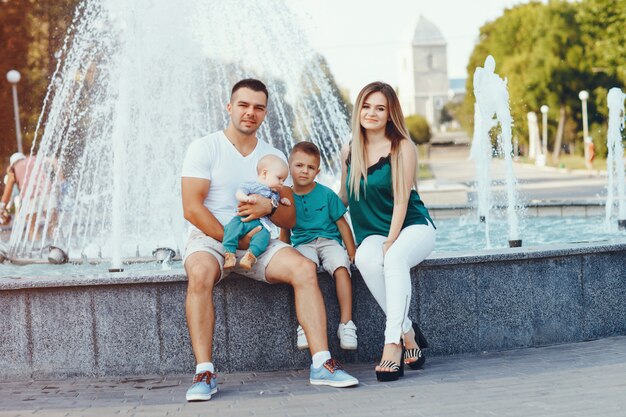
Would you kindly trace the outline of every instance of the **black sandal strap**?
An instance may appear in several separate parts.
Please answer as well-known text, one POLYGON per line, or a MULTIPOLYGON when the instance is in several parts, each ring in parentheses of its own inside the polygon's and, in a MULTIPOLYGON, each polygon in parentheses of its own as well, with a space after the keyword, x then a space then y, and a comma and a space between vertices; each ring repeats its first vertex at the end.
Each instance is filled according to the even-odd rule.
POLYGON ((379 365, 380 368, 388 368, 392 370, 392 372, 398 371, 400 368, 400 367, 396 362, 388 360, 384 360, 386 361, 382 361, 379 365))
POLYGON ((420 348, 414 348, 410 349, 407 349, 404 354, 404 359, 411 359, 418 358, 418 359, 422 356, 422 352, 420 348))

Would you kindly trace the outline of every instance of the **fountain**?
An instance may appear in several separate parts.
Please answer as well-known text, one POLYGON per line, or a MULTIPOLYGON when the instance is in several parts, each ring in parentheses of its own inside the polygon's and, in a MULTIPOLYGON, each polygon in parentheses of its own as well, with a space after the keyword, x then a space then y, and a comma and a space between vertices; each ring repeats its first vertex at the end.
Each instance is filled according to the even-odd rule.
POLYGON ((323 151, 322 170, 329 175, 337 171, 340 142, 350 135, 347 111, 321 68, 318 56, 309 46, 290 11, 281 0, 264 1, 252 8, 244 1, 215 2, 200 0, 187 0, 183 3, 140 0, 131 4, 122 0, 85 0, 78 6, 45 99, 32 150, 38 154, 32 167, 32 177, 10 239, 9 258, 36 261, 42 258, 50 246, 61 248, 73 259, 110 260, 112 269, 120 271, 123 260, 137 255, 147 257, 157 248, 182 248, 186 231, 180 201, 180 169, 188 144, 196 138, 227 126, 226 107, 232 84, 241 78, 254 77, 266 81, 270 94, 268 117, 259 132, 260 138, 285 151, 301 139, 313 140, 323 151), (55 208, 53 199, 43 198, 35 184, 47 184, 47 192, 60 193, 59 205, 55 208), (37 221, 40 233, 29 233, 29 224, 37 221))
POLYGON ((476 161, 478 202, 478 212, 480 220, 485 223, 485 230, 487 247, 490 247, 489 235, 490 211, 492 207, 491 194, 490 165, 492 156, 491 131, 499 125, 501 131, 497 138, 497 143, 506 163, 507 211, 509 247, 520 247, 522 242, 519 236, 518 218, 517 211, 516 182, 512 162, 512 120, 509 108, 509 99, 506 80, 501 79, 495 72, 495 61, 490 54, 485 61, 484 67, 478 67, 474 74, 474 93, 476 98, 475 111, 475 127, 470 157, 476 161))
POLYGON ((624 119, 626 116, 624 108, 624 102, 626 95, 618 88, 612 88, 608 93, 607 100, 609 111, 609 115, 607 139, 608 154, 607 159, 607 190, 606 211, 605 216, 607 228, 610 224, 615 202, 615 195, 617 191, 618 215, 618 228, 621 230, 626 230, 626 200, 624 170, 624 151, 622 143, 622 132, 624 128, 624 119))

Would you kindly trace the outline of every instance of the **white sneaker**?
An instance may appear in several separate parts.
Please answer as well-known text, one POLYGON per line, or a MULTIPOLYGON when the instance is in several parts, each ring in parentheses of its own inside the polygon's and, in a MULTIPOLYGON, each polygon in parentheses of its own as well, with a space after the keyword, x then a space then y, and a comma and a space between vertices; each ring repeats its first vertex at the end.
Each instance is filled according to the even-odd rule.
POLYGON ((309 348, 309 346, 305 333, 303 329, 300 325, 298 325, 297 330, 297 348, 300 350, 305 350, 309 348))
POLYGON ((353 322, 349 321, 347 324, 340 323, 337 332, 338 337, 340 341, 340 347, 345 350, 356 350, 358 345, 356 332, 357 328, 353 322))

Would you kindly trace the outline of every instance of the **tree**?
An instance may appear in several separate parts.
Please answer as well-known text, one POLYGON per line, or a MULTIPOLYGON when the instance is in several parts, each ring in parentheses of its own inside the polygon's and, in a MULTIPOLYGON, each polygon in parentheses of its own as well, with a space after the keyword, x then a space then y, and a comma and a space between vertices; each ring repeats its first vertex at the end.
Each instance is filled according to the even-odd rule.
POLYGON ((74 14, 74 9, 79 0, 30 0, 26 1, 7 0, 0 2, 0 124, 3 128, 0 138, 0 161, 6 161, 9 155, 16 150, 11 89, 5 78, 5 74, 11 69, 16 69, 22 74, 22 79, 18 86, 21 125, 25 152, 29 152, 35 129, 42 107, 42 103, 56 63, 55 52, 60 49, 74 14))
POLYGON ((430 140, 432 135, 431 134, 430 126, 425 118, 419 115, 412 115, 405 118, 405 121, 411 138, 416 145, 428 143, 430 140))
MULTIPOLYGON (((619 7, 609 0, 585 0, 575 3, 559 0, 552 0, 545 4, 533 2, 507 9, 502 16, 486 24, 481 28, 479 42, 475 47, 468 64, 467 94, 459 118, 467 130, 473 127, 466 122, 473 119, 474 105, 472 78, 475 68, 482 65, 487 55, 493 55, 497 64, 496 73, 508 79, 511 112, 515 122, 513 134, 525 143, 528 136, 526 114, 530 111, 537 111, 545 103, 550 107, 549 120, 560 119, 556 147, 581 140, 578 130, 568 128, 573 122, 581 127, 579 91, 585 89, 589 91, 593 99, 589 101, 590 123, 602 123, 606 112, 606 90, 620 82, 619 74, 626 73, 626 62, 621 62, 626 41, 622 29, 626 22, 626 3, 621 1, 619 7), (597 62, 612 70, 603 72, 596 68, 597 62), (598 48, 597 41, 604 37, 611 39, 601 41, 603 48, 598 48), (613 51, 606 52, 609 44, 613 51)), ((554 145, 554 131, 557 126, 550 126, 549 145, 554 145)))

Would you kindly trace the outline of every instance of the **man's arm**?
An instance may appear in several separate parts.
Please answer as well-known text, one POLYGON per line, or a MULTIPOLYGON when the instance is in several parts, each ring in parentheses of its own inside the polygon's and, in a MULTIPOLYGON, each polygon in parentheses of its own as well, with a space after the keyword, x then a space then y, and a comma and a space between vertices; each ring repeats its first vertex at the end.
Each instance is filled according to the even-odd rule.
MULTIPOLYGON (((204 201, 209 191, 210 185, 210 181, 205 179, 186 177, 182 177, 182 194, 184 217, 187 220, 207 235, 221 242, 223 241, 224 230, 222 225, 210 211, 204 205, 204 201)), ((239 240, 238 249, 248 250, 251 237, 263 228, 260 226, 251 231, 239 240)))
POLYGON ((191 223, 207 235, 221 242, 223 239, 223 227, 213 214, 204 205, 204 201, 208 194, 210 187, 210 180, 198 178, 182 177, 181 189, 182 193, 183 210, 185 219, 191 223))
MULTIPOLYGON (((284 185, 279 192, 281 198, 287 198, 291 204, 290 206, 280 204, 270 219, 277 227, 290 229, 294 227, 296 222, 295 207, 292 189, 284 185)), ((248 221, 267 216, 271 213, 273 207, 270 199, 261 196, 257 196, 257 203, 240 203, 238 207, 238 214, 242 216, 244 221, 248 221)))

